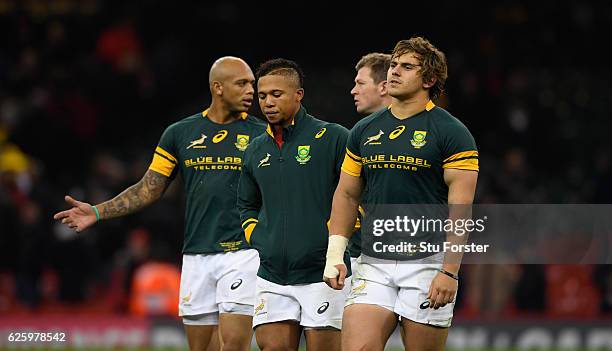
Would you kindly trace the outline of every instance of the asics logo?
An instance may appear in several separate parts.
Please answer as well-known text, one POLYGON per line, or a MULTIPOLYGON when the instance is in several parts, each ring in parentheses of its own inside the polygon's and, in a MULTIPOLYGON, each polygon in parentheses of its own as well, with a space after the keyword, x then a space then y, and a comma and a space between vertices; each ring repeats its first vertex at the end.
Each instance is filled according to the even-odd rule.
POLYGON ((317 309, 317 313, 319 314, 323 314, 328 308, 330 304, 329 302, 325 302, 317 309))
POLYGON ((233 283, 230 287, 231 290, 234 290, 241 286, 241 285, 243 281, 242 279, 239 279, 233 283))
POLYGON ((225 138, 228 134, 228 131, 226 130, 221 130, 212 138, 213 143, 218 143, 225 139, 225 138))

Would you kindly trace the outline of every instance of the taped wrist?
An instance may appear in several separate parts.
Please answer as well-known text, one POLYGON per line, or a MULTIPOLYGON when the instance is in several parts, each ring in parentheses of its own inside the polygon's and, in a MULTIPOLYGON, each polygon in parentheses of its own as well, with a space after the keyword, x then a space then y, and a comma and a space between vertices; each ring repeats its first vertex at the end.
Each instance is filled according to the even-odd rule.
POLYGON ((324 277, 330 278, 334 278, 339 275, 339 271, 335 266, 340 264, 344 264, 344 254, 349 241, 346 237, 339 235, 330 235, 329 239, 328 248, 326 256, 326 263, 324 273, 324 277))

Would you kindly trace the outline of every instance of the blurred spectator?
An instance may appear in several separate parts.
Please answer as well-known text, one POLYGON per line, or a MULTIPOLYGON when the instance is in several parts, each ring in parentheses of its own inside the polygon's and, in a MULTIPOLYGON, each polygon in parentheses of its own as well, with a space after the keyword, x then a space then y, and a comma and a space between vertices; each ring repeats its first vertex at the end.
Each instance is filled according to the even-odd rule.
POLYGON ((130 302, 130 312, 139 316, 155 316, 178 317, 178 306, 180 279, 180 272, 176 266, 167 263, 149 262, 142 265, 135 271, 130 302))
POLYGON ((109 278, 111 287, 111 304, 116 306, 119 311, 124 312, 128 310, 128 305, 133 283, 135 271, 142 265, 150 260, 150 234, 145 228, 136 228, 129 233, 126 242, 125 246, 118 250, 117 254, 115 255, 109 278))

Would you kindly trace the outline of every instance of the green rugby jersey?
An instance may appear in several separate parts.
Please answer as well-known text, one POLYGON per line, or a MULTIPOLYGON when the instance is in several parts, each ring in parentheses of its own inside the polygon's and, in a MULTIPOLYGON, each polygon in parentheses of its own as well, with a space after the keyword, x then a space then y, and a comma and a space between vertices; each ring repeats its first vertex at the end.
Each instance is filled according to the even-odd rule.
POLYGON ((265 124, 254 117, 243 113, 241 119, 228 124, 218 124, 207 118, 208 110, 177 122, 168 127, 163 134, 156 149, 149 169, 173 179, 180 172, 184 182, 184 192, 186 199, 185 227, 183 254, 199 254, 233 251, 249 247, 244 241, 238 210, 236 209, 237 189, 243 155, 251 140, 265 131, 265 124))
POLYGON ((342 169, 347 174, 364 178, 364 190, 362 196, 362 203, 366 209, 366 213, 371 213, 367 209, 380 204, 447 204, 448 188, 443 177, 446 168, 478 171, 478 153, 474 139, 466 127, 456 118, 430 101, 423 112, 402 120, 396 118, 388 108, 376 112, 358 122, 350 132, 347 144, 347 150, 342 169))
MULTIPOLYGON (((309 115, 302 106, 294 118, 293 124, 282 129, 283 143, 280 148, 275 141, 271 128, 254 140, 245 154, 238 194, 238 204, 245 234, 251 245, 259 251, 260 261, 258 276, 280 285, 290 285, 322 282, 329 234, 327 224, 330 217, 333 195, 338 182, 344 155, 348 130, 340 125, 319 120, 309 115)), ((347 251, 344 258, 350 274, 350 259, 347 251)))

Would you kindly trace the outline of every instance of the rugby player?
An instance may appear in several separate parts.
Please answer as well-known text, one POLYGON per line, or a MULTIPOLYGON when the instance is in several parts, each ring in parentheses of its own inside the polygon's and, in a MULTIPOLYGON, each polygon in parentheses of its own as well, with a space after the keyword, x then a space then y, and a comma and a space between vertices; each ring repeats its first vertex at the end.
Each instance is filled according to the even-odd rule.
MULTIPOLYGON (((358 122, 350 133, 340 181, 334 196, 324 280, 335 289, 344 289, 346 268, 342 260, 342 255, 352 231, 354 216, 360 200, 366 207, 370 204, 469 204, 473 202, 478 172, 478 154, 473 137, 463 123, 432 102, 442 93, 447 74, 446 56, 421 36, 396 43, 387 77, 388 94, 393 98, 391 107, 377 112, 358 122)), ((368 257, 364 254, 358 268, 359 278, 354 279, 345 310, 342 337, 343 350, 382 350, 397 322, 397 316, 401 316, 405 350, 443 350, 451 322, 460 264, 457 260, 447 260, 446 254, 441 261, 429 260, 424 252, 423 257, 415 256, 413 264, 368 257)))
POLYGON ((388 94, 387 89, 387 73, 392 55, 379 53, 369 53, 361 58, 358 62, 355 68, 357 73, 354 80, 355 84, 350 93, 353 95, 357 112, 366 116, 390 105, 391 103, 391 98, 388 94))
MULTIPOLYGON (((284 59, 275 59, 262 63, 257 72, 257 85, 259 105, 268 122, 267 132, 254 140, 245 155, 239 186, 238 205, 247 241, 259 251, 261 262, 257 277, 255 311, 253 321, 257 343, 262 350, 298 350, 302 327, 304 331, 308 350, 340 351, 340 334, 343 310, 347 291, 330 289, 321 279, 323 272, 327 242, 328 222, 334 190, 340 174, 348 130, 340 125, 319 120, 308 114, 301 104, 304 95, 302 70, 295 62, 284 59)), ((345 252, 342 259, 345 264, 349 264, 349 254, 345 252)))
POLYGON ((243 155, 250 142, 265 130, 265 124, 246 114, 254 98, 254 76, 249 66, 241 58, 224 57, 217 60, 210 69, 209 80, 212 102, 209 109, 174 123, 165 130, 154 153, 152 163, 142 179, 111 200, 93 206, 66 196, 66 200, 73 208, 58 213, 53 217, 80 233, 99 221, 127 215, 143 208, 160 198, 178 172, 184 180, 184 192, 186 199, 186 220, 180 290, 179 313, 182 317, 191 350, 206 350, 211 340, 217 338, 215 331, 218 324, 222 350, 250 350, 252 335, 252 320, 256 274, 259 263, 258 253, 245 243, 236 205, 237 189, 243 155))
MULTIPOLYGON (((387 92, 387 84, 386 77, 392 55, 379 53, 369 53, 361 58, 358 62, 355 68, 357 73, 354 80, 355 84, 350 93, 353 97, 357 112, 366 116, 387 107, 391 104, 391 98, 387 92)), ((351 266, 353 274, 356 274, 356 265, 357 259, 361 253, 361 232, 359 228, 353 233, 348 246, 351 259, 351 266)))

